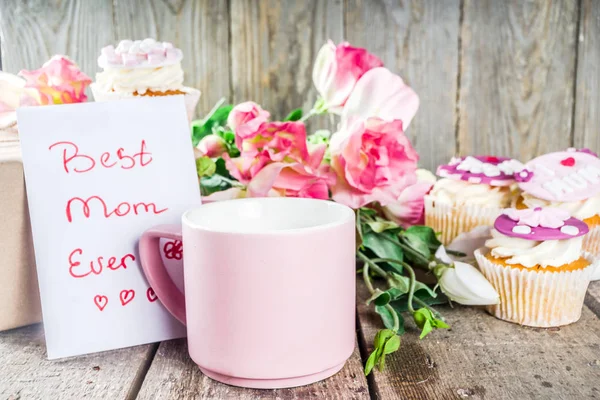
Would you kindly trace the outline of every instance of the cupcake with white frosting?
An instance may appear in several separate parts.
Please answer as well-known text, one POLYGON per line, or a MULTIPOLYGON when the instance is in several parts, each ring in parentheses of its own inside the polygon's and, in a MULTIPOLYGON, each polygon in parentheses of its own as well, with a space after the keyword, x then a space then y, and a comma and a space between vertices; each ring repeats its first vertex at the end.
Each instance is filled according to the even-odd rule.
POLYGON ((500 319, 524 325, 538 327, 554 327, 576 322, 580 317, 587 288, 597 266, 596 258, 582 249, 584 238, 590 228, 582 221, 572 217, 565 210, 554 208, 538 208, 529 209, 508 209, 495 221, 491 239, 486 241, 485 248, 477 249, 475 256, 482 272, 500 295, 500 304, 486 307, 490 313, 500 319))
POLYGON ((546 207, 557 208, 567 211, 574 217, 583 220, 588 226, 590 231, 583 241, 584 250, 600 257, 600 160, 595 154, 588 150, 570 149, 564 152, 551 153, 536 158, 527 163, 526 167, 529 171, 528 178, 520 181, 519 186, 522 192, 514 204, 519 209, 525 208, 546 207))
POLYGON ((441 240, 446 246, 457 236, 462 233, 469 232, 478 226, 491 226, 498 215, 513 202, 514 194, 515 174, 520 172, 524 168, 523 164, 516 160, 502 157, 485 156, 454 158, 448 163, 437 168, 437 175, 443 178, 435 183, 431 191, 425 198, 425 223, 437 232, 441 232, 441 240))
POLYGON ((183 86, 184 74, 181 64, 183 54, 181 50, 166 42, 158 42, 153 39, 146 39, 142 41, 123 40, 115 47, 111 45, 104 47, 98 60, 98 65, 104 70, 96 75, 96 81, 91 86, 95 101, 106 101, 133 98, 140 96, 159 96, 184 95, 188 117, 191 121, 200 95, 200 90, 183 86))

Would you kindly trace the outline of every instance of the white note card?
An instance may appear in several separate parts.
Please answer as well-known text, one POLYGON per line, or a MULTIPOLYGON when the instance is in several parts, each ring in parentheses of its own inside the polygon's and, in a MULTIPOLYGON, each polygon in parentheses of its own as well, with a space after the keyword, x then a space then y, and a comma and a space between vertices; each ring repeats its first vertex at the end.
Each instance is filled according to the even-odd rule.
MULTIPOLYGON (((200 194, 183 95, 108 102, 22 108, 17 112, 40 291, 48 358, 52 359, 161 341, 185 336, 185 328, 166 311, 147 282, 141 269, 137 247, 140 235, 148 228, 161 224, 179 224, 183 211, 200 204, 200 194)), ((171 244, 168 255, 178 248, 171 244)))

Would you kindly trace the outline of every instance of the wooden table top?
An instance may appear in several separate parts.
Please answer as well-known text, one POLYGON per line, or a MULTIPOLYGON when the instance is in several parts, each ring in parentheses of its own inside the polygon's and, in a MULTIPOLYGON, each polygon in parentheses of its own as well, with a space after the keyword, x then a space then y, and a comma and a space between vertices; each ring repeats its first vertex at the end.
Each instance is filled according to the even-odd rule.
POLYGON ((367 294, 361 281, 357 281, 358 286, 357 307, 357 348, 342 371, 327 380, 299 388, 272 390, 257 390, 236 388, 213 381, 203 375, 187 354, 186 340, 182 339, 56 361, 47 361, 41 324, 0 333, 0 399, 7 399, 325 399, 569 399, 600 398, 600 282, 591 283, 580 322, 573 325, 549 329, 527 328, 500 321, 476 307, 445 307, 443 312, 452 328, 447 331, 436 331, 423 340, 419 340, 416 328, 408 328, 402 339, 401 351, 388 357, 385 372, 375 371, 368 379, 362 374, 363 363, 372 347, 371 340, 381 325, 377 315, 363 304, 367 294))

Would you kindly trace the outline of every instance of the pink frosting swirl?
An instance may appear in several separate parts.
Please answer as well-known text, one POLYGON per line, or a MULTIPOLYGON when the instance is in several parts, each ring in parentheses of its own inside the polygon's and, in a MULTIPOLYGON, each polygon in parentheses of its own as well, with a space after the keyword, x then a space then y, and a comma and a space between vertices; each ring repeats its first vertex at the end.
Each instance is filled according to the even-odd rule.
POLYGON ((154 39, 148 38, 148 39, 132 41, 130 40, 124 40, 119 43, 116 48, 112 45, 101 48, 101 55, 98 59, 99 66, 103 68, 154 68, 178 63, 183 59, 183 54, 181 50, 174 47, 172 43, 166 42, 158 42, 154 39))

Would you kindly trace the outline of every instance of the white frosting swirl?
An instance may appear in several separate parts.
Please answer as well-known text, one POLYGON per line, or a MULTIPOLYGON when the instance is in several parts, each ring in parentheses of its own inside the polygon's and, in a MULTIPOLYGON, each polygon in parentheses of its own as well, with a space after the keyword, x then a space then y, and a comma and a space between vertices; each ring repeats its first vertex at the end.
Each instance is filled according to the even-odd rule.
POLYGON ((119 92, 144 94, 148 91, 163 92, 170 90, 181 90, 183 86, 184 73, 181 66, 182 52, 170 43, 161 43, 151 39, 140 41, 123 40, 119 43, 116 49, 112 46, 108 46, 102 49, 98 64, 105 70, 96 75, 96 86, 101 90, 108 92, 119 92))
POLYGON ((485 184, 474 184, 459 180, 445 179, 441 179, 435 183, 430 194, 437 201, 446 203, 459 205, 466 204, 476 204, 485 205, 491 207, 505 208, 509 206, 511 201, 511 190, 507 187, 495 187, 485 184))
POLYGON ((510 265, 519 264, 527 268, 531 268, 539 264, 542 268, 550 267, 560 267, 571 263, 577 260, 581 257, 582 250, 583 236, 575 238, 563 240, 557 240, 535 241, 506 236, 494 229, 491 229, 492 239, 487 240, 485 244, 490 249, 493 256, 499 258, 504 258, 506 263, 510 265))
POLYGON ((179 90, 183 88, 183 71, 180 64, 166 66, 157 68, 117 69, 108 69, 96 75, 96 83, 98 87, 105 91, 111 91, 144 94, 147 90, 162 92, 169 90, 179 90))
POLYGON ((570 215, 576 218, 583 220, 600 214, 600 193, 587 199, 573 202, 559 202, 549 201, 537 198, 527 193, 522 193, 523 202, 528 208, 543 207, 559 208, 569 212, 570 215))

